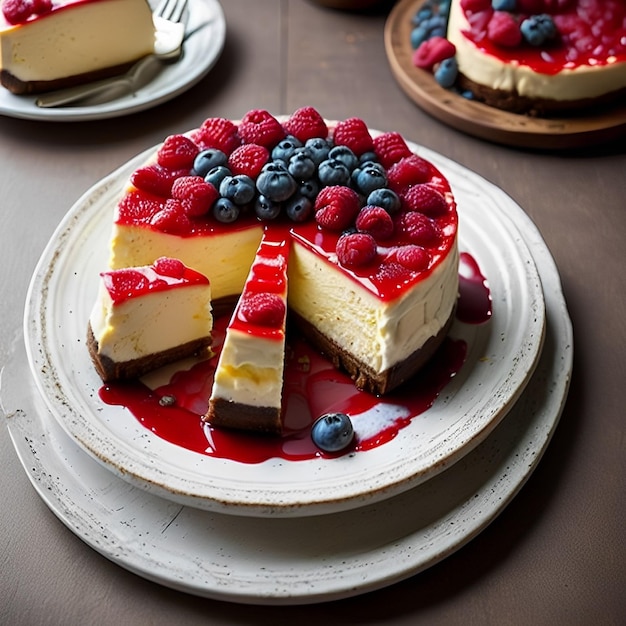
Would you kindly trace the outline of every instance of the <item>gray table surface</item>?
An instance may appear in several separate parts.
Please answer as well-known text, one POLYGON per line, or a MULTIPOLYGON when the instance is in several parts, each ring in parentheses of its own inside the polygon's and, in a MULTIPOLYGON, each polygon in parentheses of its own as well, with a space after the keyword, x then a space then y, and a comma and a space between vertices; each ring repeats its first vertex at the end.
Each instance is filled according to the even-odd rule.
POLYGON ((8 368, 22 341, 21 323, 27 286, 39 256, 61 218, 83 192, 122 163, 170 134, 193 128, 209 116, 239 117, 253 107, 284 115, 303 105, 315 105, 326 118, 362 117, 375 129, 394 130, 464 165, 500 187, 522 206, 538 227, 556 260, 574 327, 575 351, 572 387, 558 429, 537 470, 505 511, 468 545, 434 567, 392 587, 355 598, 304 607, 252 607, 203 599, 165 588, 129 573, 88 547, 57 519, 35 492, 13 449, 5 422, 0 424, 0 623, 19 625, 56 624, 227 624, 268 623, 501 624, 619 624, 626 623, 626 432, 625 421, 626 281, 624 277, 624 245, 626 241, 626 161, 622 144, 556 153, 520 149, 484 142, 451 129, 428 116, 404 95, 390 73, 383 44, 384 10, 366 14, 337 13, 303 0, 223 0, 228 28, 225 52, 209 75, 184 95, 151 110, 118 119, 76 123, 52 123, 0 117, 1 260, 0 265, 0 367, 8 368))

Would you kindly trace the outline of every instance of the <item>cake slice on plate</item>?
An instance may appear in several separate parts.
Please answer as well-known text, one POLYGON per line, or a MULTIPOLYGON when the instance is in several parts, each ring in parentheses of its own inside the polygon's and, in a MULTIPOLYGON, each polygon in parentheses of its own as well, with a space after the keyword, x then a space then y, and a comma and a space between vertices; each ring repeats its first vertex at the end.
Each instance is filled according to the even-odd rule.
POLYGON ((210 283, 205 276, 187 267, 177 259, 161 257, 151 265, 102 272, 98 296, 89 319, 88 332, 88 346, 95 367, 104 382, 137 378, 164 365, 200 352, 211 345, 212 320, 210 283))

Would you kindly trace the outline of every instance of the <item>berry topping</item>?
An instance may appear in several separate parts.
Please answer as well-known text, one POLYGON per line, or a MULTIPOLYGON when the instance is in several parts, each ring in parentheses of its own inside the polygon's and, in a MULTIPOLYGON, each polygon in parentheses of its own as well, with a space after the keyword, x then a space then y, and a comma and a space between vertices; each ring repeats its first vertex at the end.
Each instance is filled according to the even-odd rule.
POLYGON ((255 179, 257 178, 263 167, 268 161, 270 156, 267 148, 261 145, 251 143, 241 145, 234 150, 228 158, 227 165, 233 174, 243 174, 255 179))
POLYGON ((172 185, 171 194, 174 199, 180 200, 184 213, 189 216, 201 216, 208 212, 218 196, 218 191, 212 184, 208 183, 200 176, 183 176, 176 179, 172 185))
POLYGON ((386 132, 374 138, 374 150, 381 164, 387 169, 403 158, 411 155, 411 152, 404 139, 398 132, 386 132))
POLYGON ((389 213, 384 208, 376 206, 365 206, 360 211, 356 219, 356 227, 359 232, 369 233, 378 241, 384 240, 389 238, 393 235, 394 229, 394 223, 389 213))
POLYGON ((195 159, 200 150, 193 140, 186 136, 178 134, 179 135, 172 135, 167 137, 157 153, 157 161, 159 165, 172 169, 192 169, 195 159))
POLYGON ((354 431, 352 423, 348 415, 341 413, 328 413, 317 419, 312 426, 311 437, 315 445, 323 451, 332 453, 341 451, 348 447, 353 440, 354 436, 354 431))
POLYGON ((173 183, 178 177, 187 174, 187 170, 171 170, 156 164, 151 164, 138 169, 130 176, 130 181, 137 189, 163 197, 169 197, 173 183))
POLYGON ((32 16, 39 15, 49 12, 52 8, 52 0, 4 0, 2 4, 2 12, 5 18, 8 23, 14 25, 25 22, 32 16))
POLYGON ((284 138, 286 133, 284 129, 278 120, 265 110, 251 110, 244 116, 239 124, 238 130, 240 138, 246 143, 258 144, 265 147, 271 149, 284 138))
POLYGON ((318 168, 318 177, 322 186, 345 185, 349 185, 351 174, 344 162, 338 159, 333 159, 329 158, 322 162, 318 168))
POLYGON ((153 215, 150 224, 157 229, 164 232, 175 234, 182 234, 189 231, 190 225, 189 219, 183 209, 182 204, 179 200, 170 198, 166 202, 163 208, 153 215))
POLYGON ((494 12, 487 26, 487 37, 495 44, 505 47, 516 47, 522 42, 522 36, 520 27, 512 14, 504 11, 494 11, 494 12))
POLYGON ((315 218, 318 224, 330 230, 337 231, 341 231, 351 225, 360 208, 359 196, 354 190, 346 186, 340 186, 338 185, 322 188, 316 199, 314 206, 315 214, 315 218))
POLYGON ((429 184, 417 184, 408 188, 401 196, 403 203, 403 208, 408 211, 418 211, 432 217, 436 217, 444 214, 448 208, 445 198, 442 193, 437 190, 429 184))
POLYGON ((395 256, 398 263, 407 269, 415 271, 423 271, 427 269, 430 263, 430 254, 426 249, 418 245, 410 244, 408 245, 400 246, 395 251, 395 256))
POLYGON ((396 227, 396 231, 402 232, 404 238, 407 242, 427 247, 430 247, 438 244, 441 238, 441 230, 434 220, 419 212, 412 211, 401 214, 396 227))
POLYGON ((272 149, 271 156, 272 160, 281 160, 286 164, 294 154, 298 148, 303 148, 303 143, 293 136, 287 136, 272 149))
POLYGON ((424 183, 430 180, 432 173, 430 164, 424 159, 414 154, 402 159, 395 164, 388 170, 387 175, 389 187, 397 193, 401 192, 410 186, 416 184, 424 183))
POLYGON ((266 164, 263 168, 257 179, 256 184, 258 191, 268 199, 275 202, 281 202, 287 199, 294 193, 297 188, 297 183, 291 175, 282 161, 274 161, 266 164))
POLYGON ((160 274, 174 278, 182 278, 185 273, 185 265, 178 259, 166 257, 157 258, 153 264, 154 269, 160 274))
POLYGON ((205 177, 211 169, 216 167, 226 165, 227 161, 227 157, 222 151, 215 148, 209 148, 199 152, 194 161, 193 168, 193 174, 205 177))
POLYGON ((530 15, 527 19, 523 20, 520 26, 521 33, 523 37, 530 45, 537 46, 541 46, 546 42, 556 37, 557 31, 552 17, 548 15, 542 14, 540 15, 530 15))
POLYGON ((443 37, 439 36, 434 36, 422 43, 415 51, 413 55, 413 62, 415 66, 425 70, 432 71, 435 64, 440 62, 445 59, 454 56, 456 52, 455 45, 443 37))
POLYGON ((338 122, 334 130, 333 137, 335 145, 340 145, 348 147, 355 155, 359 156, 374 149, 374 143, 365 122, 359 118, 354 117, 338 122))
POLYGON ((352 178, 356 188, 363 194, 368 196, 372 191, 386 187, 387 183, 387 177, 385 169, 381 164, 369 161, 363 164, 353 172, 352 178))
POLYGON ((239 314, 243 319, 251 323, 263 326, 276 328, 282 325, 286 312, 284 301, 279 295, 271 293, 261 292, 245 295, 242 299, 239 314))
POLYGON ((383 208, 391 215, 398 213, 401 207, 401 201, 398 195, 392 190, 388 188, 381 188, 373 190, 367 197, 366 204, 369 205, 378 206, 383 208))
POLYGON ((255 186, 254 182, 249 176, 242 174, 225 177, 222 181, 219 188, 219 193, 222 198, 232 201, 235 205, 242 206, 252 201, 255 196, 255 186))
POLYGON ((324 120, 317 110, 310 106, 297 109, 283 125, 287 133, 292 135, 302 142, 315 138, 326 138, 328 134, 328 129, 324 120))
POLYGON ((238 219, 240 212, 240 208, 231 200, 225 197, 220 197, 214 204, 212 210, 214 216, 216 220, 222 223, 233 223, 238 219))
POLYGON ((375 259, 377 251, 375 239, 369 233, 349 233, 341 236, 337 242, 336 251, 339 263, 346 267, 358 267, 366 265, 375 259))
POLYGON ((194 141, 203 149, 208 148, 216 148, 228 155, 238 146, 241 144, 241 139, 238 133, 237 126, 231 121, 224 118, 207 118, 193 136, 194 141))
POLYGON ((461 0, 460 4, 464 11, 467 12, 474 13, 489 10, 492 6, 492 0, 461 0))

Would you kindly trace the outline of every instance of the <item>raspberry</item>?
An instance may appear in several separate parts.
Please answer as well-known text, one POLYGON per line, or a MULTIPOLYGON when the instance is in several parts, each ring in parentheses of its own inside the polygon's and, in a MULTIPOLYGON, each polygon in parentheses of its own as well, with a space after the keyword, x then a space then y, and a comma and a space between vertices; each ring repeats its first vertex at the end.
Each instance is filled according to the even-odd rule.
POLYGON ((341 231, 349 226, 359 211, 360 206, 358 194, 349 187, 336 185, 322 188, 317 197, 314 205, 315 217, 318 224, 330 230, 341 231))
POLYGON ((364 233, 349 233, 341 236, 337 242, 336 251, 340 264, 346 267, 357 267, 365 265, 372 261, 376 256, 376 242, 370 234, 364 233))
POLYGON ((231 154, 233 150, 241 144, 241 139, 238 133, 237 126, 232 122, 224 118, 207 118, 193 136, 193 138, 202 149, 211 148, 217 148, 227 155, 231 154))
POLYGON ((4 0, 2 3, 2 12, 5 18, 8 23, 14 25, 25 22, 33 15, 41 15, 51 10, 52 4, 51 0, 4 0))
POLYGON ((519 24, 511 14, 503 11, 494 11, 494 12, 487 26, 487 36, 494 44, 504 47, 516 47, 522 42, 522 36, 519 24))
POLYGON ((476 12, 488 10, 491 8, 492 4, 491 0, 461 0, 460 4, 462 8, 465 12, 476 12))
POLYGON ((310 106, 297 109, 283 125, 286 133, 294 136, 303 143, 312 138, 326 138, 328 135, 328 129, 324 120, 317 110, 310 106))
POLYGON ((228 159, 228 166, 233 175, 244 174, 256 180, 262 168, 268 161, 270 155, 268 150, 263 146, 251 143, 241 145, 232 152, 228 159))
POLYGON ((426 249, 419 245, 409 244, 397 248, 395 252, 396 259, 398 263, 407 269, 415 271, 423 271, 427 269, 430 263, 430 254, 426 249))
POLYGON ((285 136, 285 131, 281 124, 271 114, 264 110, 251 110, 244 116, 239 125, 238 130, 239 135, 244 143, 250 143, 260 145, 270 149, 280 142, 285 136))
POLYGON ((158 273, 163 275, 175 278, 182 278, 185 273, 185 265, 178 259, 166 257, 160 257, 154 261, 153 266, 158 273))
POLYGON ((138 169, 130 176, 130 181, 137 189, 163 197, 169 197, 173 183, 179 177, 187 174, 188 170, 171 170, 155 163, 138 169))
POLYGON ((397 223, 396 228, 396 232, 400 232, 403 239, 411 243, 427 247, 431 247, 439 243, 441 236, 441 232, 439 226, 431 219, 422 213, 410 211, 412 212, 403 213, 397 223))
POLYGON ((247 295, 242 298, 239 314, 242 318, 252 323, 269 327, 281 327, 285 316, 285 305, 283 299, 278 295, 273 293, 259 292, 253 294, 247 295))
POLYGON ((195 142, 187 136, 178 134, 179 135, 172 135, 167 137, 157 153, 157 161, 159 165, 172 169, 192 169, 195 158, 199 152, 199 149, 195 142))
POLYGON ((452 43, 443 37, 439 36, 435 36, 423 41, 413 54, 413 63, 416 67, 430 71, 432 71, 434 65, 442 61, 455 55, 456 49, 452 43))
POLYGON ((440 216, 447 212, 447 204, 444 195, 429 184, 417 184, 410 187, 402 194, 403 208, 408 211, 418 211, 425 214, 430 217, 435 217, 440 216))
POLYGON ((114 300, 124 300, 130 297, 134 294, 146 291, 149 287, 149 279, 141 272, 132 268, 122 268, 107 275, 106 279, 109 284, 109 290, 114 296, 114 300))
POLYGON ((200 176, 184 176, 177 179, 172 185, 171 194, 174 199, 180 200, 183 210, 187 216, 201 216, 208 212, 219 195, 217 190, 212 184, 208 183, 200 176))
POLYGON ((394 191, 399 194, 406 190, 412 185, 428 182, 432 175, 431 165, 424 159, 412 153, 411 155, 402 159, 388 169, 387 174, 389 187, 394 191))
POLYGON ((365 122, 359 118, 354 117, 338 122, 334 130, 333 137, 335 145, 342 145, 348 147, 357 156, 361 156, 363 153, 373 151, 374 147, 374 143, 365 122))
POLYGON ((187 233, 191 225, 189 219, 184 211, 180 200, 174 199, 168 199, 163 208, 151 217, 150 224, 160 231, 173 234, 182 234, 187 233))
POLYGON ((365 206, 359 212, 356 219, 356 227, 359 232, 369 233, 378 241, 387 239, 392 236, 394 229, 393 221, 389 213, 381 207, 373 206, 365 206))
POLYGON ((404 139, 400 133, 394 132, 386 132, 374 138, 374 150, 378 157, 380 163, 387 169, 403 158, 411 155, 411 152, 404 139))

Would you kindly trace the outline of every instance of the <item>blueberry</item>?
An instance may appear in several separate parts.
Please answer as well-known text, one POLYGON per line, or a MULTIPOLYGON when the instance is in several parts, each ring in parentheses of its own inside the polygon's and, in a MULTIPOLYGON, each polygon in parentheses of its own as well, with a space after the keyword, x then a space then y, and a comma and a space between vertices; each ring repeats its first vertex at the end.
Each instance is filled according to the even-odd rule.
POLYGON ((224 166, 218 166, 213 168, 205 175, 204 180, 207 182, 212 184, 215 188, 219 190, 221 183, 225 177, 232 175, 231 170, 224 166))
POLYGON ((359 163, 362 164, 369 162, 378 162, 378 155, 374 152, 364 152, 359 158, 359 163))
POLYGON ((302 182, 297 192, 301 195, 313 200, 317 197, 320 187, 319 183, 313 178, 302 182))
POLYGON ((264 166, 256 181, 256 187, 260 193, 270 200, 277 202, 281 202, 287 199, 296 191, 298 184, 281 161, 272 161, 264 166))
POLYGON ((422 23, 411 30, 410 38, 411 48, 416 49, 423 43, 430 38, 430 33, 428 28, 426 24, 422 23))
POLYGON ((399 196, 392 190, 388 188, 379 188, 372 191, 368 196, 366 201, 366 205, 373 206, 378 206, 384 208, 391 216, 399 212, 401 207, 401 202, 399 196))
POLYGON ((344 185, 348 185, 350 180, 350 172, 343 162, 336 159, 328 159, 320 163, 318 170, 318 177, 322 186, 344 185))
POLYGON ((327 140, 322 138, 311 138, 305 142, 305 148, 317 167, 322 162, 327 159, 331 146, 327 140))
POLYGON ((307 152, 303 151, 295 151, 289 160, 288 165, 288 171, 296 180, 301 181, 309 180, 314 174, 316 170, 316 165, 307 152))
POLYGON ((295 195, 287 201, 285 205, 285 210, 288 217, 295 222, 304 222, 310 217, 313 211, 313 204, 312 200, 304 196, 299 195, 295 195))
POLYGON ((455 84, 458 74, 458 65, 455 57, 450 57, 441 61, 434 73, 435 80, 440 86, 446 89, 450 88, 455 84))
POLYGON ((377 163, 371 162, 367 162, 363 164, 354 172, 353 181, 358 190, 365 195, 369 195, 373 190, 385 187, 387 183, 387 177, 383 166, 377 163))
POLYGON ((303 146, 302 142, 293 136, 289 135, 279 142, 272 150, 271 155, 272 160, 280 160, 287 163, 298 147, 299 148, 303 146))
POLYGON ((240 208, 227 198, 221 197, 223 198, 218 198, 214 204, 212 209, 214 217, 220 222, 225 223, 231 223, 237 220, 240 212, 240 208))
POLYGON ((516 0, 492 0, 492 8, 496 11, 500 11, 513 12, 516 8, 516 4, 517 4, 516 0))
POLYGON ((233 176, 228 176, 223 179, 219 187, 219 192, 221 196, 230 200, 237 205, 245 205, 253 200, 256 190, 254 181, 247 175, 240 174, 233 176))
POLYGON ((317 419, 312 426, 311 435, 313 441, 317 447, 326 452, 338 452, 344 449, 352 442, 354 435, 352 423, 348 415, 341 413, 328 413, 317 419))
POLYGON ((531 45, 536 46, 540 46, 557 35, 557 29, 550 15, 533 15, 522 21, 520 28, 523 38, 531 45))
POLYGON ((226 165, 227 161, 227 157, 221 150, 214 148, 211 148, 200 151, 193 162, 193 174, 200 176, 205 177, 209 171, 216 167, 226 165))
POLYGON ((351 173, 358 165, 358 159, 352 150, 346 146, 339 145, 334 147, 329 151, 328 158, 338 160, 344 164, 351 173))
POLYGON ((280 213, 281 209, 281 205, 278 203, 268 199, 261 194, 257 196, 254 205, 254 211, 258 218, 265 220, 274 220, 280 213))

